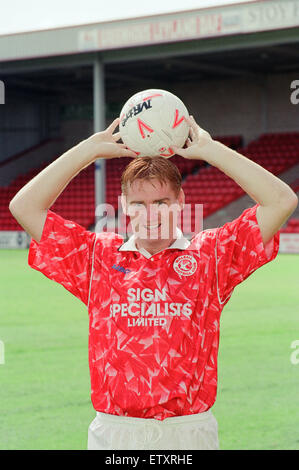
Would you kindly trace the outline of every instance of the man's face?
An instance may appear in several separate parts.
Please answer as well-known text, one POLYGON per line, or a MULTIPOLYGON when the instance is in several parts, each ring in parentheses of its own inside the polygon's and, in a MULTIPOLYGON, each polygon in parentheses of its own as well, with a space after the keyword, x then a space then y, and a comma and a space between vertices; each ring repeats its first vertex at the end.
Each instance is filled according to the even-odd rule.
POLYGON ((184 202, 184 194, 182 189, 177 197, 169 182, 161 183, 156 177, 149 180, 140 179, 135 181, 127 187, 127 196, 122 195, 124 211, 130 218, 132 229, 136 236, 140 239, 153 240, 170 239, 174 238, 176 232, 177 220, 179 211, 182 210, 184 202))

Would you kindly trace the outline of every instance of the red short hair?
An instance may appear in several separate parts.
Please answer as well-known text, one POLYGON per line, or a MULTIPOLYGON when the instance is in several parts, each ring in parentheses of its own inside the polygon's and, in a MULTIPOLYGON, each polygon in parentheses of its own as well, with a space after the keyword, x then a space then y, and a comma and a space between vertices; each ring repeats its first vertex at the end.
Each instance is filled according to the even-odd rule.
POLYGON ((136 180, 144 180, 157 179, 162 183, 169 182, 176 196, 179 194, 182 182, 182 176, 176 165, 169 160, 163 157, 158 156, 156 157, 144 157, 134 158, 126 167, 121 177, 121 188, 124 195, 127 195, 127 184, 131 185, 136 180))

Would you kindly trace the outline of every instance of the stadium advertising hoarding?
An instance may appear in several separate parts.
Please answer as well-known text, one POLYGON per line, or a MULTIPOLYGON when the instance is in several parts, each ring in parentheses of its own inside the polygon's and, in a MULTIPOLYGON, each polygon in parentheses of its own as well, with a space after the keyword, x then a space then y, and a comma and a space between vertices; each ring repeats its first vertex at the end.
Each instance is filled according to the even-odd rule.
POLYGON ((299 254, 299 233, 281 233, 280 236, 280 247, 279 252, 282 253, 290 253, 299 254))
POLYGON ((4 82, 0 80, 0 104, 5 104, 5 87, 4 82))
POLYGON ((72 54, 90 51, 101 51, 159 44, 175 43, 192 40, 275 30, 299 27, 299 0, 267 0, 207 8, 126 19, 55 28, 0 36, 0 62, 28 58, 46 57, 72 54))
POLYGON ((25 249, 29 247, 29 243, 30 239, 29 235, 24 231, 0 231, 0 249, 16 249, 18 248, 25 249))
POLYGON ((213 8, 189 12, 182 12, 165 16, 143 18, 119 22, 103 23, 95 27, 82 29, 78 34, 78 47, 80 51, 89 50, 103 50, 149 44, 149 45, 218 36, 247 33, 270 30, 289 28, 298 26, 299 20, 299 4, 298 0, 271 1, 248 4, 236 5, 223 8, 213 8))

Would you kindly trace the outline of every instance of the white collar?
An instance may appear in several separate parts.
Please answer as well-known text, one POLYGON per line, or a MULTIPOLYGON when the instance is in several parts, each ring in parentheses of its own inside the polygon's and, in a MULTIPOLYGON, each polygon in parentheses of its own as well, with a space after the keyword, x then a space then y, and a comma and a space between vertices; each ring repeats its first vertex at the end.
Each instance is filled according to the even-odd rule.
MULTIPOLYGON (((134 233, 128 240, 128 241, 122 244, 118 249, 120 251, 138 251, 142 254, 147 258, 149 258, 153 255, 148 252, 148 251, 141 247, 140 249, 137 248, 135 242, 136 239, 134 233)), ((183 250, 188 248, 190 244, 190 241, 186 238, 183 235, 182 231, 177 227, 176 228, 176 238, 174 242, 168 247, 165 249, 177 248, 183 250)))

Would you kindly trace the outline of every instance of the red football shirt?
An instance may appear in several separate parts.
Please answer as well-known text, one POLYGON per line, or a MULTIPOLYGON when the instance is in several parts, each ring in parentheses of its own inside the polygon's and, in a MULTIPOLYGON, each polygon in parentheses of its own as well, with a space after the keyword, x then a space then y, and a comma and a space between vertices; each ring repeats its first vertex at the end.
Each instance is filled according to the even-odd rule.
POLYGON ((87 305, 89 316, 89 362, 91 381, 91 398, 95 410, 110 414, 163 420, 168 417, 200 413, 208 410, 215 403, 217 388, 217 358, 219 342, 219 324, 221 312, 236 286, 243 281, 257 269, 275 258, 279 248, 279 230, 264 248, 256 214, 258 204, 242 212, 238 218, 220 227, 205 230, 196 235, 186 248, 179 248, 177 244, 148 258, 136 250, 123 250, 124 240, 118 234, 109 232, 93 233, 49 210, 39 244, 33 238, 30 244, 28 260, 29 265, 63 286, 87 305))

